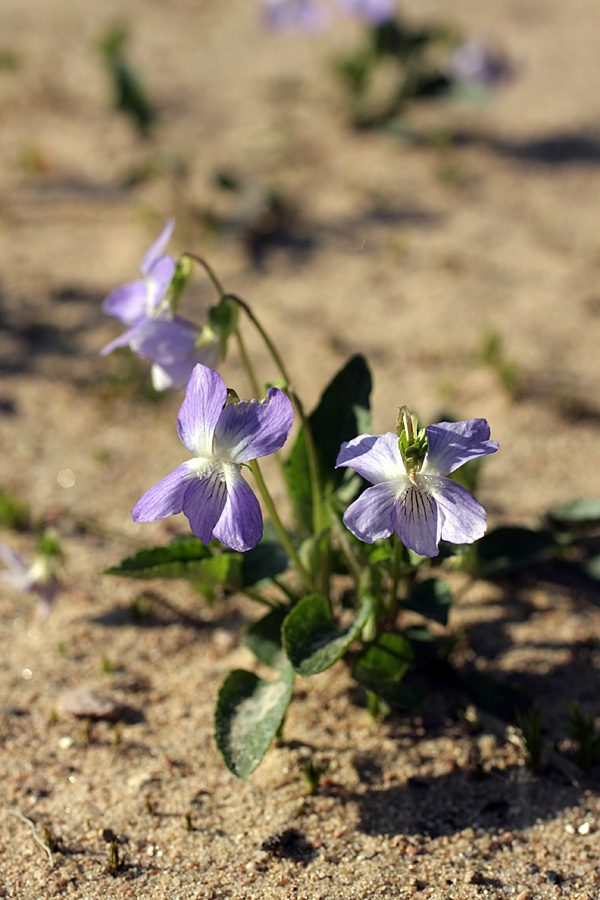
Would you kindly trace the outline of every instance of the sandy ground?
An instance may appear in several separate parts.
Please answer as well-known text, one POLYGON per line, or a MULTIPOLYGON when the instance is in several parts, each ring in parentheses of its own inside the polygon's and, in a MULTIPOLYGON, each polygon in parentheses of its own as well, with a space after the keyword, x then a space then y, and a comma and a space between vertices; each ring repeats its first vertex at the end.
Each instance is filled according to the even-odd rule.
MULTIPOLYGON (((549 507, 581 495, 600 497, 600 470, 597 465, 600 313, 600 74, 597 52, 600 12, 595 0, 524 0, 413 4, 414 14, 492 36, 514 58, 519 77, 484 110, 438 108, 412 121, 463 135, 458 146, 421 148, 381 134, 352 134, 329 69, 331 56, 355 40, 350 25, 323 39, 272 36, 261 31, 252 2, 126 2, 2 2, 0 50, 16 54, 20 67, 0 69, 0 385, 2 486, 25 499, 34 515, 59 527, 67 558, 67 587, 47 621, 36 620, 34 601, 2 585, 0 898, 290 898, 342 900, 383 897, 446 900, 499 897, 597 899, 600 893, 598 771, 573 777, 549 764, 532 775, 518 746, 492 722, 468 724, 449 690, 415 714, 375 724, 352 701, 350 680, 342 665, 297 687, 283 739, 247 783, 226 772, 212 739, 212 711, 218 686, 229 669, 254 665, 238 639, 244 613, 259 614, 239 601, 207 611, 185 587, 153 583, 153 591, 208 621, 196 630, 157 607, 141 626, 127 612, 140 587, 100 575, 127 553, 186 529, 182 520, 135 527, 128 512, 142 492, 184 459, 174 426, 180 395, 150 404, 123 359, 100 359, 96 352, 118 332, 99 310, 102 296, 133 276, 144 251, 170 214, 178 218, 173 251, 196 250, 209 258, 227 286, 249 300, 276 340, 308 408, 349 354, 364 352, 374 370, 374 431, 392 428, 398 405, 407 403, 429 422, 444 408, 459 417, 486 416, 502 451, 487 464, 479 494, 493 523, 534 524, 549 507), (132 25, 131 55, 161 112, 155 138, 145 142, 109 107, 109 88, 96 49, 100 35, 118 18, 132 25), (128 707, 123 723, 85 723, 56 709, 63 690, 91 682, 128 707), (247 224, 268 188, 276 189, 291 209, 287 236, 256 257, 248 252, 247 224), (488 333, 496 332, 517 373, 518 394, 512 397, 480 355, 488 333), (317 795, 306 797, 302 770, 309 759, 327 768, 317 795), (247 186, 239 200, 215 188, 215 173, 230 172, 247 186), (47 827, 57 843, 51 860, 33 836, 31 822, 40 838, 47 827), (111 873, 108 848, 115 839, 121 864, 111 873)), ((555 574, 480 584, 457 604, 451 624, 463 632, 469 665, 527 689, 542 709, 549 742, 558 739, 569 701, 598 713, 600 615, 597 595, 555 574)), ((210 286, 198 276, 186 304, 197 318, 213 299, 210 286)), ((1 540, 30 555, 34 537, 2 529, 1 540)), ((242 369, 233 353, 223 369, 229 383, 244 392, 242 369)), ((259 346, 255 346, 265 379, 274 376, 259 346)))

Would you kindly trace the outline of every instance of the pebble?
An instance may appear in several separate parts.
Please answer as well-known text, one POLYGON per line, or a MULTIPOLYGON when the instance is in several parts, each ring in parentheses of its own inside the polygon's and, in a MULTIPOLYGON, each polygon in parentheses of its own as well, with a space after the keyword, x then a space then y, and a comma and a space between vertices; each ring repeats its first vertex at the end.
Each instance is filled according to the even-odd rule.
POLYGON ((89 685, 85 685, 67 690, 60 694, 57 701, 57 709, 59 713, 80 717, 109 720, 114 721, 119 719, 123 713, 124 706, 104 692, 89 685))

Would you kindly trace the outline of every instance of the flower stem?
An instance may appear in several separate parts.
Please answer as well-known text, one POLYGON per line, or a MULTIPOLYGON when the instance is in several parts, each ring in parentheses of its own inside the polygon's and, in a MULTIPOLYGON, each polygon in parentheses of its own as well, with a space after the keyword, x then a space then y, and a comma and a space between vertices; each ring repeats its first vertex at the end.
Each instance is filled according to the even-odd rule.
POLYGON ((184 252, 183 256, 188 258, 194 261, 204 269, 219 296, 219 300, 223 298, 225 294, 224 288, 223 287, 215 272, 206 260, 193 252, 184 252))
POLYGON ((309 592, 313 592, 313 586, 311 578, 297 554, 285 530, 277 512, 275 506, 265 483, 257 460, 252 460, 250 465, 256 481, 258 489, 280 539, 305 586, 309 592))
POLYGON ((396 619, 398 610, 398 590, 400 578, 400 570, 404 547, 397 534, 394 532, 394 551, 393 562, 392 583, 386 617, 389 624, 393 625, 396 619))
POLYGON ((246 302, 236 295, 228 294, 222 299, 230 299, 237 303, 246 314, 261 336, 287 386, 287 392, 295 407, 300 419, 304 431, 308 464, 310 477, 313 511, 313 529, 315 534, 319 533, 325 525, 320 486, 316 449, 310 425, 302 404, 294 389, 282 359, 268 335, 246 302))
POLYGON ((262 595, 260 591, 256 590, 251 587, 244 587, 242 592, 253 600, 273 610, 277 609, 281 606, 277 602, 273 602, 262 595))
POLYGON ((260 399, 262 391, 261 390, 251 361, 241 334, 237 327, 235 330, 235 336, 238 344, 238 348, 247 373, 254 396, 258 399, 260 399))

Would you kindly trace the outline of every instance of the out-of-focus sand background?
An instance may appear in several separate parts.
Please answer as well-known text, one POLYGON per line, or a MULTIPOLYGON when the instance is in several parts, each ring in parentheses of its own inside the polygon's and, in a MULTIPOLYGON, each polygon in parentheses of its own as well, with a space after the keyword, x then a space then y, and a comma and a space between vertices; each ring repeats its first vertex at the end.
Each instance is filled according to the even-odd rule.
MULTIPOLYGON (((552 768, 533 777, 505 737, 468 729, 443 702, 375 728, 349 695, 350 679, 341 667, 300 685, 286 725, 286 740, 245 784, 226 773, 212 741, 212 709, 218 685, 229 669, 253 664, 238 642, 240 611, 201 610, 213 626, 197 632, 159 612, 143 628, 132 623, 126 608, 140 588, 99 574, 126 553, 185 529, 183 520, 134 527, 128 512, 143 491, 184 459, 174 424, 181 394, 154 404, 144 400, 143 377, 122 358, 99 359, 98 350, 119 332, 99 307, 109 289, 134 277, 143 253, 170 215, 178 220, 171 251, 195 250, 209 259, 228 288, 247 298, 274 338, 309 409, 348 355, 361 351, 372 365, 374 432, 391 429, 399 405, 407 403, 429 422, 443 410, 461 418, 485 416, 502 448, 485 468, 479 495, 493 523, 535 524, 546 509, 577 496, 600 496, 598 457, 600 298, 600 125, 599 10, 594 0, 427 3, 403 5, 409 19, 443 20, 501 46, 514 62, 517 77, 484 108, 439 105, 410 117, 413 126, 460 134, 456 144, 422 147, 382 133, 353 133, 331 70, 331 58, 354 45, 359 31, 350 21, 321 37, 266 33, 252 2, 29 2, 3 0, 0 24, 0 483, 63 533, 69 585, 47 622, 35 622, 33 601, 2 585, 0 659, 3 805, 0 814, 0 897, 341 898, 598 897, 598 804, 592 775, 575 786, 552 768), (160 112, 153 138, 144 141, 111 107, 110 83, 97 48, 115 20, 130 26, 128 56, 160 112), (137 711, 114 746, 109 724, 98 722, 87 745, 79 721, 53 715, 61 690, 90 681, 100 685, 137 711), (260 850, 265 838, 289 828, 296 828, 314 848, 301 860, 260 850), (481 354, 492 333, 516 374, 512 394, 481 354), (17 812, 50 829, 60 843, 52 867, 17 812), (308 757, 329 767, 319 795, 305 799, 301 770, 308 757), (263 209, 270 191, 282 198, 287 211, 271 241, 255 237, 275 226, 263 209), (116 878, 108 873, 107 829, 116 834, 125 865, 116 878), (244 189, 236 196, 215 186, 218 172, 237 177, 244 189), (472 778, 474 757, 482 761, 484 778, 472 778), (183 829, 187 812, 195 830, 183 829)), ((597 713, 599 618, 593 595, 572 584, 531 580, 477 587, 457 606, 452 624, 467 631, 477 666, 529 689, 551 723, 561 718, 573 698, 597 713)), ((214 299, 210 285, 197 274, 183 311, 197 319, 214 299)), ((241 395, 246 389, 241 366, 232 353, 222 372, 241 395)), ((1 540, 30 555, 34 537, 2 529, 1 540)), ((169 597, 197 613, 199 601, 182 587, 167 586, 169 597)), ((274 376, 261 348, 249 337, 265 380, 274 376)))

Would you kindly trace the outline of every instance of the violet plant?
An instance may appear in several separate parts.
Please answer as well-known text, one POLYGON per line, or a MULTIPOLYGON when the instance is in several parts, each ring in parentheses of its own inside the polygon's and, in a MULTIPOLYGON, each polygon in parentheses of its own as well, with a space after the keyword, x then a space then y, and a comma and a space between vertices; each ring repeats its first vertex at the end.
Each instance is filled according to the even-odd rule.
POLYGON ((364 27, 361 39, 356 48, 337 59, 334 68, 347 96, 350 117, 355 127, 363 129, 387 126, 403 117, 410 105, 452 97, 472 101, 486 100, 490 93, 512 77, 513 68, 503 54, 489 45, 484 39, 471 37, 464 39, 455 29, 442 24, 419 25, 412 22, 396 0, 262 0, 261 7, 264 23, 275 31, 294 31, 322 32, 342 17, 354 17, 364 27))
POLYGON ((423 688, 416 676, 424 655, 448 655, 448 614, 452 598, 450 588, 440 574, 442 563, 459 564, 465 551, 486 532, 486 512, 452 473, 498 450, 485 419, 439 423, 423 428, 404 405, 395 418, 395 430, 379 436, 369 435, 371 376, 364 357, 352 356, 326 388, 315 410, 308 416, 278 350, 247 302, 225 290, 207 262, 190 252, 176 262, 162 254, 172 230, 170 223, 147 253, 141 266, 142 278, 110 293, 103 308, 130 327, 106 349, 125 345, 155 365, 165 365, 165 344, 169 345, 170 363, 189 376, 177 423, 178 435, 191 457, 142 495, 131 511, 134 522, 149 522, 184 512, 192 533, 164 546, 144 550, 108 570, 109 574, 138 578, 184 578, 205 594, 243 592, 266 608, 266 615, 250 624, 241 639, 260 662, 275 672, 271 680, 240 668, 230 673, 219 692, 215 718, 216 742, 229 769, 244 778, 256 768, 281 727, 297 678, 315 675, 344 659, 372 708, 379 702, 406 709, 423 698, 423 688), (180 323, 177 308, 196 263, 213 282, 218 297, 203 327, 189 325, 197 339, 192 343, 172 339, 172 329, 180 323), (213 367, 201 361, 207 331, 221 359, 234 339, 247 372, 251 399, 240 399, 213 367), (245 321, 259 331, 275 366, 278 381, 263 388, 248 353, 242 326, 245 321), (274 454, 289 498, 292 522, 281 514, 261 470, 259 459, 274 454), (246 469, 269 519, 263 529, 262 508, 244 473, 246 469))

